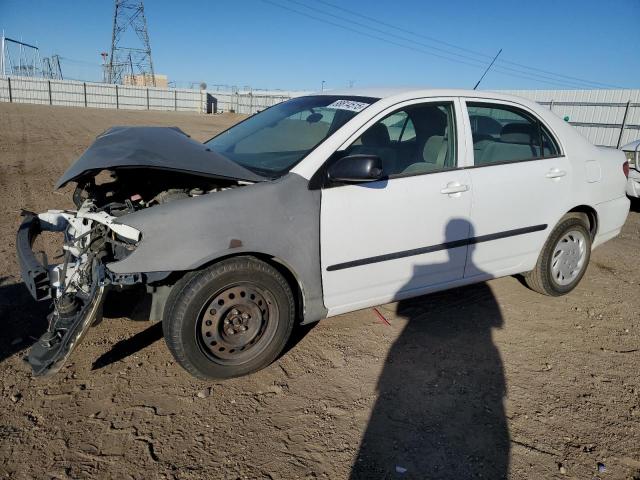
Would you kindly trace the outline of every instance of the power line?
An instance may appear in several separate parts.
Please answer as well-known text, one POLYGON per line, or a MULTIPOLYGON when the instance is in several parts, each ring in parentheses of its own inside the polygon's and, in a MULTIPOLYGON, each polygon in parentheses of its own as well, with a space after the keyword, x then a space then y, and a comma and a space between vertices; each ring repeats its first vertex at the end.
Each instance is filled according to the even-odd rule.
MULTIPOLYGON (((435 50, 445 55, 451 55, 473 62, 478 62, 484 69, 493 57, 488 56, 488 60, 480 60, 476 58, 453 52, 437 47, 416 41, 409 38, 392 33, 352 20, 336 15, 327 12, 297 0, 287 0, 290 2, 320 13, 320 14, 328 16, 360 26, 366 29, 375 31, 385 35, 394 37, 406 42, 412 43, 431 50, 435 50)), ((523 71, 508 67, 501 67, 495 70, 501 73, 509 75, 506 71, 516 73, 521 78, 526 78, 537 81, 542 80, 549 80, 552 82, 558 82, 563 80, 545 75, 523 71), (520 76, 527 75, 532 78, 520 76)), ((567 82, 565 79, 561 85, 583 88, 586 86, 593 87, 588 81, 582 81, 585 85, 574 82, 567 82)), ((469 51, 477 55, 485 56, 484 55, 469 51)), ((327 4, 329 2, 322 2, 327 4)))
POLYGON ((452 55, 467 60, 481 64, 484 69, 491 59, 491 57, 487 60, 480 60, 476 58, 461 54, 450 52, 447 50, 418 42, 409 38, 385 31, 372 26, 336 15, 306 4, 306 3, 296 0, 287 0, 290 2, 319 13, 328 16, 357 25, 361 27, 403 40, 410 43, 414 43, 422 46, 426 48, 435 50, 445 54, 452 55))
POLYGON ((354 29, 347 26, 306 13, 277 3, 271 0, 261 0, 264 2, 306 17, 322 22, 368 37, 398 46, 438 57, 448 60, 468 65, 475 67, 479 67, 480 65, 460 60, 457 60, 434 53, 425 51, 411 46, 402 44, 388 39, 354 29))
POLYGON ((492 56, 450 43, 433 37, 415 32, 386 22, 340 6, 324 0, 315 0, 319 3, 322 3, 328 6, 352 15, 392 28, 399 31, 423 38, 442 45, 479 56, 484 57, 489 61, 492 57, 492 56))
POLYGON ((59 56, 60 59, 65 61, 66 62, 70 63, 81 64, 89 66, 96 67, 100 68, 101 66, 99 63, 89 62, 90 61, 72 59, 67 57, 59 56))
MULTIPOLYGON (((267 3, 292 12, 302 16, 335 26, 354 33, 418 52, 450 61, 467 65, 477 68, 486 68, 486 62, 482 62, 476 59, 467 58, 471 61, 457 59, 443 54, 436 53, 412 46, 401 43, 366 32, 313 15, 275 2, 271 0, 261 0, 267 3)), ((513 73, 503 70, 507 67, 497 67, 493 69, 506 75, 558 86, 576 88, 585 88, 584 85, 569 82, 515 70, 513 71, 518 73, 513 73), (535 77, 549 78, 547 80, 535 77)), ((387 35, 393 35, 386 32, 383 32, 387 35)), ((364 26, 369 29, 372 27, 364 26)), ((413 40, 412 43, 418 43, 413 40)), ((450 55, 452 52, 446 52, 450 55)))
MULTIPOLYGON (((467 48, 463 47, 426 35, 394 25, 376 18, 348 9, 325 0, 315 0, 318 2, 330 7, 344 12, 393 29, 443 45, 458 50, 463 51, 476 56, 482 57, 488 60, 492 58, 492 56, 467 48)), ((496 62, 498 64, 506 64, 562 78, 596 86, 602 87, 621 88, 616 85, 583 79, 576 77, 557 73, 505 59, 501 59, 496 62)))
MULTIPOLYGON (((587 86, 591 88, 605 86, 619 88, 618 86, 568 76, 505 60, 498 60, 497 63, 504 63, 518 66, 530 71, 525 71, 505 66, 497 67, 493 69, 504 74, 510 75, 509 71, 521 75, 511 75, 521 78, 526 78, 538 81, 541 80, 549 80, 556 83, 562 81, 562 85, 566 85, 581 88, 587 86), (549 75, 542 75, 538 73, 534 73, 531 71, 539 71, 549 75), (521 77, 526 74, 529 77, 521 77)), ((436 39, 436 38, 417 33, 359 13, 333 4, 324 0, 317 0, 324 4, 351 14, 412 35, 424 38, 430 41, 442 44, 452 48, 467 52, 477 57, 482 57, 482 59, 471 57, 415 41, 405 37, 401 37, 392 33, 377 29, 377 31, 387 35, 391 35, 409 42, 414 42, 424 47, 432 49, 436 49, 444 53, 467 59, 473 61, 480 61, 485 64, 494 57, 479 52, 436 39)), ((340 18, 345 21, 352 22, 354 21, 328 13, 295 0, 289 0, 289 1, 306 7, 336 18, 340 18)), ((357 22, 355 23, 365 28, 375 28, 358 22, 357 22)))

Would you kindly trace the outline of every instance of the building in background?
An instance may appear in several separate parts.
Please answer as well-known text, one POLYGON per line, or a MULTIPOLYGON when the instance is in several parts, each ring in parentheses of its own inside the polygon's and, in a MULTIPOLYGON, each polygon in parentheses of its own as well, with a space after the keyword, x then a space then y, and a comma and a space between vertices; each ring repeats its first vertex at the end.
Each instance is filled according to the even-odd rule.
POLYGON ((128 86, 154 86, 160 88, 168 88, 168 79, 166 75, 156 74, 152 75, 147 73, 143 74, 129 75, 124 75, 123 80, 123 85, 128 86))

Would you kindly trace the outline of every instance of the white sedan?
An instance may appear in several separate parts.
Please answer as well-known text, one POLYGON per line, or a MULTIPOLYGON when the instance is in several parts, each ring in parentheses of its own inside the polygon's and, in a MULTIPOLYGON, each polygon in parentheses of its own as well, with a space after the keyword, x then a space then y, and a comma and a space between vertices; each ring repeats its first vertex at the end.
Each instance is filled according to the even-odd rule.
POLYGON ((355 310, 508 275, 522 274, 530 287, 546 295, 563 295, 574 289, 586 271, 592 249, 619 234, 630 209, 625 189, 628 164, 622 151, 595 147, 547 109, 521 98, 477 91, 348 89, 294 98, 258 113, 202 144, 171 127, 115 127, 104 133, 56 183, 59 188, 72 181, 79 185, 73 197, 79 210, 28 215, 19 231, 17 244, 24 280, 36 299, 54 301, 49 330, 33 347, 28 358, 37 376, 56 372, 99 314, 106 290, 144 284, 153 298, 151 318, 162 319, 166 343, 180 365, 200 378, 222 378, 246 374, 270 364, 283 349, 296 322, 307 323, 355 310), (31 250, 32 239, 43 230, 65 230, 65 258, 59 265, 41 265, 31 250), (112 182, 94 181, 101 169, 111 172, 112 182))

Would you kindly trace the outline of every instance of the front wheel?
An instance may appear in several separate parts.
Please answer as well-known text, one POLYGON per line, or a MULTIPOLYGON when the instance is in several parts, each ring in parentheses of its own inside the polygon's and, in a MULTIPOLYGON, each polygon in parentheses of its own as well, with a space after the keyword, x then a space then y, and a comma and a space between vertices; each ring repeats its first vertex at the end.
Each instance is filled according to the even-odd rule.
POLYGON ((552 231, 544 246, 534 269, 523 276, 525 281, 530 288, 545 295, 556 296, 567 294, 575 288, 585 273, 590 259, 591 247, 591 239, 586 216, 579 213, 574 214, 567 214, 552 231))
POLYGON ((187 274, 175 285, 168 299, 163 319, 163 329, 165 340, 171 352, 180 365, 196 377, 207 379, 219 379, 240 376, 256 371, 270 364, 284 348, 293 328, 295 316, 295 306, 292 291, 284 277, 273 266, 252 257, 234 257, 215 264, 203 270, 187 274))

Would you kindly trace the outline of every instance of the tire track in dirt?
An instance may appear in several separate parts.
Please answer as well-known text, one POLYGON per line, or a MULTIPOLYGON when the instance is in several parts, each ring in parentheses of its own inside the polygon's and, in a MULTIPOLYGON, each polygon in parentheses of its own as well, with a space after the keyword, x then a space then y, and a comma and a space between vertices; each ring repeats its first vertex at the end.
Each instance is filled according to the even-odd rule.
POLYGON ((29 187, 27 180, 27 165, 29 149, 29 143, 27 137, 27 129, 28 127, 24 118, 21 119, 22 129, 21 127, 22 134, 20 140, 17 145, 18 155, 16 168, 18 176, 18 189, 19 193, 18 198, 23 199, 26 205, 31 206, 33 197, 31 189, 29 187))

